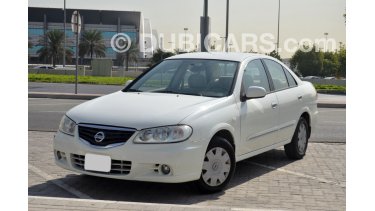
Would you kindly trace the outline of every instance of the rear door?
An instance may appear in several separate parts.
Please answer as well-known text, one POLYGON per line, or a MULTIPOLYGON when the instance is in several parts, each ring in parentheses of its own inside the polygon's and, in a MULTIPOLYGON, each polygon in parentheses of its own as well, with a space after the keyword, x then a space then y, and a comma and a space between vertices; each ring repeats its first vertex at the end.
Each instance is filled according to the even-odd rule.
POLYGON ((279 113, 280 111, 278 126, 279 130, 278 135, 278 142, 286 141, 287 140, 291 140, 297 123, 299 118, 299 113, 301 109, 302 103, 302 96, 300 92, 296 82, 292 75, 280 64, 274 60, 266 59, 262 59, 271 77, 273 83, 274 89, 274 93, 276 94, 278 101, 279 113))

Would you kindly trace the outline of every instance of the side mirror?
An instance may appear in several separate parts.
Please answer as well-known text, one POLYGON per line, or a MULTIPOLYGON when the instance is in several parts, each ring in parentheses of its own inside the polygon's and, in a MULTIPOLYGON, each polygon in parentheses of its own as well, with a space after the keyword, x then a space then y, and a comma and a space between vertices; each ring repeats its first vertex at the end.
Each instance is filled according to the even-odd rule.
POLYGON ((131 82, 132 84, 133 80, 128 80, 125 84, 125 89, 131 82))
POLYGON ((246 94, 245 92, 246 99, 251 99, 262 98, 266 96, 267 95, 267 91, 262 87, 256 86, 251 86, 246 90, 246 94))

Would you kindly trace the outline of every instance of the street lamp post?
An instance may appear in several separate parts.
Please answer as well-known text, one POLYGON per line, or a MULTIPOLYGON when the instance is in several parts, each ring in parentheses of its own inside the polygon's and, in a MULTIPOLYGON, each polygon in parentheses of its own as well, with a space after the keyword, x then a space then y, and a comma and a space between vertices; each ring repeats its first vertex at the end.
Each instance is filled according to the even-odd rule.
POLYGON ((64 0, 64 21, 63 25, 64 35, 64 42, 63 57, 63 67, 65 67, 66 63, 66 51, 65 53, 66 49, 66 0, 64 0))
POLYGON ((278 25, 277 40, 277 46, 276 53, 279 54, 279 39, 280 25, 280 0, 278 2, 278 25))
POLYGON ((184 48, 185 52, 187 51, 186 48, 187 43, 186 38, 186 33, 188 30, 188 28, 184 28, 185 34, 185 44, 184 48))
POLYGON ((205 39, 209 33, 209 23, 210 23, 208 15, 208 0, 204 0, 203 17, 202 15, 200 25, 201 39, 200 37, 201 43, 201 51, 203 52, 207 52, 208 50, 205 45, 205 39))
POLYGON ((76 35, 76 64, 75 81, 75 94, 79 93, 78 92, 78 62, 79 56, 78 52, 79 44, 79 36, 81 28, 81 19, 80 15, 78 11, 74 11, 72 15, 71 24, 72 22, 72 30, 76 35))
POLYGON ((227 0, 226 11, 226 27, 225 42, 225 51, 228 52, 228 35, 229 31, 228 33, 229 27, 229 0, 227 0))
POLYGON ((325 52, 329 51, 328 50, 328 42, 327 44, 328 38, 328 32, 325 32, 324 35, 326 40, 324 48, 325 52))

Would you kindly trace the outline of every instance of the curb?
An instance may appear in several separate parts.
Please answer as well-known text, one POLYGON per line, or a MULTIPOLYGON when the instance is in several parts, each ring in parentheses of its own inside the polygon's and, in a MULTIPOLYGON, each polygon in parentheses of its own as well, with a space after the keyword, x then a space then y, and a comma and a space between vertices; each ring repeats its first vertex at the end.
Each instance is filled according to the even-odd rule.
MULTIPOLYGON (((79 94, 63 93, 59 93, 39 92, 29 92, 28 95, 29 98, 43 98, 62 99, 66 99, 85 100, 90 100, 94 99, 98 97, 105 96, 101 94, 79 94)), ((346 108, 346 103, 336 103, 318 102, 317 106, 319 107, 317 108, 346 108)))
POLYGON ((338 103, 319 103, 318 101, 317 107, 320 108, 346 108, 346 104, 338 103))
POLYGON ((91 100, 104 95, 98 94, 80 94, 62 93, 58 93, 40 92, 29 92, 28 95, 29 98, 43 98, 62 99, 68 99, 87 100, 91 100))

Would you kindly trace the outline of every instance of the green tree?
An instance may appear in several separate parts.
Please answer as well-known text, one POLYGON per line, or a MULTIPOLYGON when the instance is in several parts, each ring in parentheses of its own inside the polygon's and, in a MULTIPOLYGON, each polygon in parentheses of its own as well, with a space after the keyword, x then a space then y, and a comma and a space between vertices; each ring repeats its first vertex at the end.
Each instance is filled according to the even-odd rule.
POLYGON ((338 58, 337 53, 330 52, 326 52, 322 55, 324 55, 323 64, 323 69, 320 75, 323 77, 330 76, 336 76, 338 72, 339 66, 340 64, 338 58))
POLYGON ((279 60, 280 61, 281 61, 281 57, 280 56, 277 51, 276 53, 276 51, 277 50, 274 50, 268 54, 265 55, 267 55, 275 58, 279 60))
POLYGON ((83 32, 81 38, 80 37, 79 50, 79 56, 83 58, 85 55, 90 56, 90 60, 92 60, 93 56, 100 57, 105 57, 105 51, 106 47, 105 46, 103 37, 101 32, 97 30, 89 30, 83 32))
MULTIPOLYGON (((293 70, 298 72, 302 74, 302 76, 317 75, 321 75, 323 68, 323 62, 324 56, 322 52, 316 50, 316 49, 315 45, 311 50, 307 52, 304 50, 302 51, 301 49, 297 50, 295 54, 293 56, 291 60, 291 67, 293 70)), ((310 49, 309 48, 309 46, 303 46, 304 49, 310 49)))
POLYGON ((338 72, 336 73, 336 77, 346 77, 346 47, 343 45, 341 45, 339 51, 338 50, 337 55, 339 63, 338 72))
MULTIPOLYGON (((51 30, 53 31, 48 31, 45 36, 42 37, 39 42, 39 46, 40 45, 44 46, 38 50, 37 53, 39 54, 39 58, 46 61, 47 63, 51 63, 55 67, 57 63, 61 61, 63 56, 64 49, 63 46, 64 34, 62 31, 56 30, 51 30)), ((65 49, 66 55, 66 59, 67 61, 71 61, 72 55, 72 51, 69 49, 65 49)))
MULTIPOLYGON (((118 60, 119 60, 121 65, 123 66, 125 62, 126 71, 129 71, 129 62, 137 62, 139 57, 139 50, 137 46, 134 42, 132 42, 130 47, 129 48, 126 52, 120 53, 117 56, 118 60)), ((122 44, 121 46, 123 46, 122 44)))
POLYGON ((172 56, 175 55, 174 53, 170 52, 166 52, 162 50, 160 48, 156 50, 156 53, 155 51, 151 60, 152 64, 153 65, 157 63, 162 61, 164 59, 172 56))

